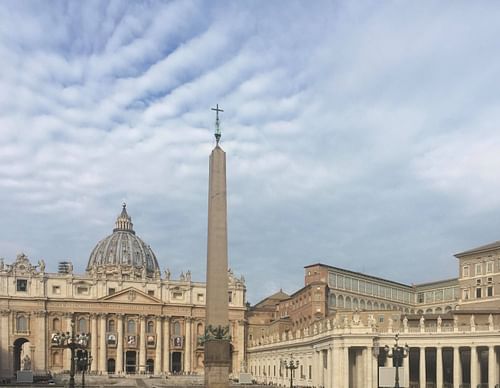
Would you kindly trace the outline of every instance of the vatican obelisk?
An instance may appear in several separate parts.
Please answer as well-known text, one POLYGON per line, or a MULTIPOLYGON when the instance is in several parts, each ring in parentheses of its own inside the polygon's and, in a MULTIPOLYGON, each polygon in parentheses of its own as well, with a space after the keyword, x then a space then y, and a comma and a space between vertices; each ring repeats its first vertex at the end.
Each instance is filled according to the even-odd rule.
POLYGON ((215 132, 216 144, 210 156, 209 163, 208 225, 207 252, 207 281, 206 320, 204 360, 205 372, 205 388, 227 388, 229 384, 229 370, 231 361, 228 310, 228 261, 227 238, 227 206, 226 183, 226 162, 225 153, 219 145, 221 136, 219 114, 222 110, 217 107, 211 109, 216 111, 216 127, 215 132))

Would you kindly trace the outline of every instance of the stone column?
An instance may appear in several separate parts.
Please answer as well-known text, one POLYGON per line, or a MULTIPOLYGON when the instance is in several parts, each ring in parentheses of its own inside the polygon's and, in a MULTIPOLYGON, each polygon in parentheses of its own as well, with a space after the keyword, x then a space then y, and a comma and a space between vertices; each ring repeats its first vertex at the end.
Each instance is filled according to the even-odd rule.
MULTIPOLYGON (((70 349, 66 348, 64 351, 63 366, 63 370, 70 370, 71 368, 71 353, 70 349)), ((72 330, 76 330, 72 326, 72 320, 73 314, 71 313, 65 313, 64 315, 66 322, 66 329, 65 331, 70 333, 71 335, 72 330)))
POLYGON ((124 332, 123 328, 124 322, 124 314, 117 314, 117 333, 116 368, 116 373, 122 374, 124 370, 123 359, 123 354, 124 332))
POLYGON ((476 346, 471 346, 470 349, 470 369, 471 387, 476 387, 479 383, 478 362, 477 350, 476 346))
POLYGON ((161 353, 162 347, 162 317, 156 317, 156 336, 155 351, 154 370, 154 374, 156 375, 160 375, 162 370, 162 351, 161 353))
POLYGON ((324 351, 326 355, 326 364, 324 369, 325 377, 325 385, 326 387, 330 387, 332 386, 331 377, 331 366, 333 365, 332 358, 332 352, 330 348, 328 348, 328 349, 324 351))
POLYGON ((186 336, 185 343, 185 366, 184 371, 187 372, 191 372, 192 352, 192 320, 189 316, 185 320, 185 338, 186 336))
MULTIPOLYGON (((103 313, 99 315, 99 339, 98 370, 101 374, 107 373, 107 366, 106 351, 107 343, 106 339, 107 325, 107 315, 103 313)), ((97 353, 93 354, 94 359, 92 363, 94 367, 94 362, 97 357, 97 353)), ((97 338, 97 334, 95 337, 97 338)))
POLYGON ((140 335, 139 362, 139 373, 140 373, 144 374, 146 370, 146 350, 147 352, 146 344, 146 318, 143 314, 140 317, 140 335))
POLYGON ((163 325, 164 326, 163 333, 163 370, 164 374, 168 374, 170 370, 170 317, 165 315, 163 325))
POLYGON ((404 375, 402 376, 402 380, 403 382, 407 382, 409 385, 410 377, 410 373, 409 369, 410 363, 410 351, 408 351, 408 353, 407 357, 404 357, 403 360, 404 375))
POLYGON ((488 383, 490 387, 494 387, 497 382, 496 363, 495 345, 492 345, 488 347, 488 383))
POLYGON ((91 323, 90 321, 91 348, 90 353, 91 351, 92 360, 90 368, 90 370, 94 372, 97 371, 98 357, 98 339, 97 318, 97 314, 93 313, 89 315, 91 316, 90 317, 91 323))
POLYGON ((426 362, 425 351, 425 347, 420 347, 419 369, 419 383, 420 387, 425 387, 426 385, 426 362))
POLYGON ((9 360, 9 355, 8 351, 9 347, 9 335, 11 331, 10 318, 10 310, 2 310, 0 313, 0 326, 3 330, 0 330, 0 376, 6 377, 11 376, 12 372, 12 365, 9 360))
POLYGON ((440 346, 436 347, 436 388, 442 388, 443 386, 443 366, 442 353, 442 349, 440 346))
MULTIPOLYGON (((320 367, 319 352, 315 349, 313 349, 313 353, 312 358, 313 358, 312 365, 313 368, 312 373, 313 371, 312 376, 313 386, 319 386, 321 385, 320 376, 320 367)), ((282 381, 284 374, 284 369, 280 364, 280 369, 278 369, 282 371, 283 376, 280 376, 280 382, 282 381)))
POLYGON ((372 362, 373 355, 373 351, 371 346, 367 346, 363 351, 364 351, 365 361, 364 363, 366 367, 365 374, 366 387, 371 388, 373 387, 373 360, 372 362))
MULTIPOLYGON (((237 369, 239 373, 243 372, 241 369, 243 364, 245 363, 245 321, 240 319, 237 323, 237 335, 238 357, 238 362, 237 369)), ((234 367, 233 365, 233 369, 234 371, 234 367)))
POLYGON ((460 356, 460 348, 457 346, 453 348, 453 388, 460 388, 460 384, 462 383, 462 378, 460 356))
POLYGON ((30 327, 31 333, 35 332, 36 336, 35 346, 36 346, 35 358, 33 359, 34 363, 32 367, 34 371, 36 370, 44 373, 48 370, 47 355, 47 311, 35 311, 36 328, 30 327))
POLYGON ((349 387, 349 348, 346 344, 345 346, 344 344, 342 357, 343 371, 344 371, 343 376, 343 382, 342 386, 345 387, 349 387))

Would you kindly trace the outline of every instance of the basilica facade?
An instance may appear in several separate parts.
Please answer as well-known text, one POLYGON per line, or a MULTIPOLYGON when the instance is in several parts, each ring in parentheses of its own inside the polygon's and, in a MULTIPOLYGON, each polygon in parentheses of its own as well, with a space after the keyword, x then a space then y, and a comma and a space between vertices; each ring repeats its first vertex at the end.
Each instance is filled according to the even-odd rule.
MULTIPOLYGON (((61 372, 70 370, 70 350, 60 346, 55 340, 57 333, 90 333, 88 348, 92 356, 90 371, 97 374, 118 374, 153 373, 157 375, 203 373, 203 336, 205 329, 205 315, 206 290, 205 283, 192 281, 190 270, 175 279, 168 269, 161 273, 158 261, 151 247, 136 235, 125 205, 116 221, 112 234, 100 241, 91 252, 85 274, 75 274, 71 262, 60 263, 58 273, 46 273, 44 260, 35 263, 22 253, 10 264, 0 258, 0 378, 10 378, 27 365, 34 373, 61 372)), ((228 295, 233 374, 238 374, 245 356, 245 285, 243 277, 238 278, 228 270, 228 295)))

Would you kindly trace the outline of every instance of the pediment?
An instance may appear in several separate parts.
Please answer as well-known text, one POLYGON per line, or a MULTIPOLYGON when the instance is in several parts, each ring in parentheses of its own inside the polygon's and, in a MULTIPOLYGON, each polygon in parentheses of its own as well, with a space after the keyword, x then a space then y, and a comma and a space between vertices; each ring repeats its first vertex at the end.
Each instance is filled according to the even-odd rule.
POLYGON ((145 293, 140 290, 133 287, 129 287, 110 295, 108 295, 99 299, 99 300, 109 302, 123 303, 146 304, 158 304, 162 302, 158 299, 145 293))

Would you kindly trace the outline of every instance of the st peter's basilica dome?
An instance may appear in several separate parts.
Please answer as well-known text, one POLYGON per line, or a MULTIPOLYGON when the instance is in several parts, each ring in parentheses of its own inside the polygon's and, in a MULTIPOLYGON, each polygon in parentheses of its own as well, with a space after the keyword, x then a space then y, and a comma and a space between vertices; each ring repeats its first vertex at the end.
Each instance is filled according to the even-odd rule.
POLYGON ((93 273, 112 273, 122 275, 128 275, 132 277, 150 278, 159 276, 160 272, 159 266, 155 255, 150 246, 137 236, 135 233, 131 219, 126 210, 126 204, 123 204, 123 208, 121 213, 116 220, 115 227, 112 234, 100 241, 93 250, 90 256, 87 267, 87 271, 93 273))

